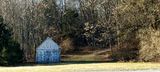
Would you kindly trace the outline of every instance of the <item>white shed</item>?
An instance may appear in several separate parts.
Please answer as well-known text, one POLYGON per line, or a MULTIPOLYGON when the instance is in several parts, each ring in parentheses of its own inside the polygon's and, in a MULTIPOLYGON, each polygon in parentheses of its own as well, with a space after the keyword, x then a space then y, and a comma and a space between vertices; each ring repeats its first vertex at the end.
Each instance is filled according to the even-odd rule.
POLYGON ((36 50, 36 62, 39 63, 56 63, 60 62, 60 49, 59 45, 50 38, 48 37, 36 50))

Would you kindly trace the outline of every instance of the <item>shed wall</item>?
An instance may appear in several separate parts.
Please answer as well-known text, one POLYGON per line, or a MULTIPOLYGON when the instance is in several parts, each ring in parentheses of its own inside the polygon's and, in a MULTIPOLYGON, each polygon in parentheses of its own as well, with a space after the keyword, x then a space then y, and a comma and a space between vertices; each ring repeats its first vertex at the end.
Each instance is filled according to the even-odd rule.
POLYGON ((36 57, 36 62, 39 63, 56 63, 60 62, 60 51, 58 50, 37 50, 36 57))

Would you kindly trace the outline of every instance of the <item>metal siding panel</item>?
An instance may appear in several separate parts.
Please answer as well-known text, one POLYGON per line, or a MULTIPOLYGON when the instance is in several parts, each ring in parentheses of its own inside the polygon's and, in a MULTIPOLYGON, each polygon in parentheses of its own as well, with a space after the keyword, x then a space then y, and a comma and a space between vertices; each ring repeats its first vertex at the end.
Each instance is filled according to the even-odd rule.
POLYGON ((39 63, 59 63, 60 61, 60 51, 58 50, 37 50, 36 57, 36 62, 39 63), (50 53, 47 53, 48 52, 50 53))

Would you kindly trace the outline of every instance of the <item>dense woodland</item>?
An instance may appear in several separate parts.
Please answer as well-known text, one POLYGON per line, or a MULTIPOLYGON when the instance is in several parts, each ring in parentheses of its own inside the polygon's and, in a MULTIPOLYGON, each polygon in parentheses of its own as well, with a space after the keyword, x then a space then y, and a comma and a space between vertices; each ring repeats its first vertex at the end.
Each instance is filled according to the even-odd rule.
POLYGON ((71 52, 80 51, 84 48, 101 49, 111 49, 111 57, 117 60, 122 60, 127 61, 131 60, 142 61, 160 61, 160 32, 160 0, 0 0, 0 15, 3 16, 5 24, 12 29, 13 34, 12 36, 13 40, 18 42, 24 54, 24 58, 28 61, 34 61, 35 51, 36 47, 47 37, 52 37, 62 48, 62 54, 66 54, 71 52))

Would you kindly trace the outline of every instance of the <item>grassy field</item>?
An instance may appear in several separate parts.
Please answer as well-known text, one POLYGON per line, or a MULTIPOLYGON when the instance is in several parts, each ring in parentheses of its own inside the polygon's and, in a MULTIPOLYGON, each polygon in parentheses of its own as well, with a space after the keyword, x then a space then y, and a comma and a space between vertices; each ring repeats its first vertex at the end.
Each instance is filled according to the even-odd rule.
POLYGON ((31 65, 25 66, 9 67, 0 67, 0 72, 83 72, 83 71, 85 72, 85 70, 105 70, 103 71, 107 70, 105 71, 110 70, 138 70, 153 69, 160 69, 160 64, 156 63, 62 63, 60 64, 44 65, 31 65))

